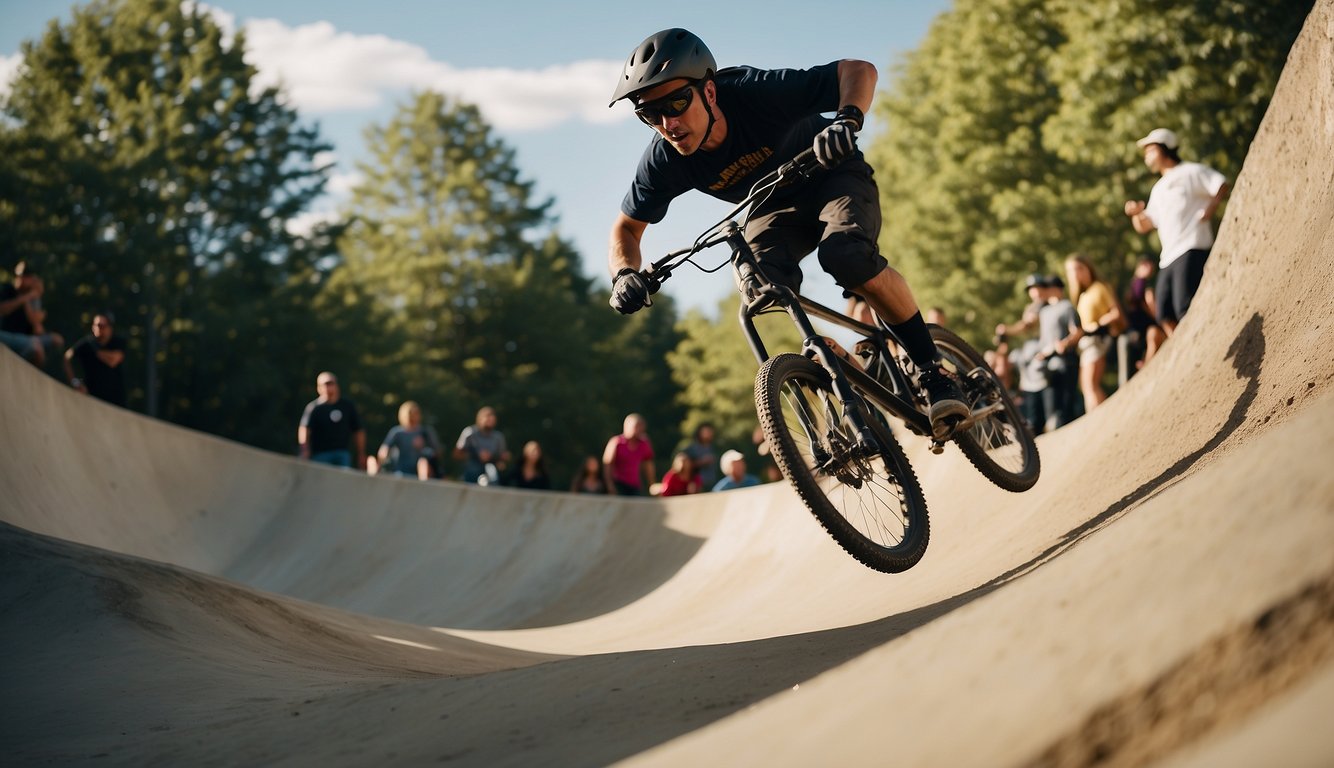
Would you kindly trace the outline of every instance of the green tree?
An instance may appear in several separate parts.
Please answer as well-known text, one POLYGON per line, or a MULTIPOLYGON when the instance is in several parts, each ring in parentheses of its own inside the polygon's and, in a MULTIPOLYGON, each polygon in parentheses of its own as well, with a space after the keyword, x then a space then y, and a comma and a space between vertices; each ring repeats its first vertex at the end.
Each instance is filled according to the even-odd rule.
POLYGON ((1146 0, 1111 3, 1076 3, 1069 0, 1052 0, 1051 6, 1068 39, 1052 60, 1052 74, 1061 91, 1060 105, 1044 127, 1044 143, 1079 175, 1062 180, 1089 234, 1082 247, 1114 276, 1126 278, 1138 253, 1154 251, 1158 245, 1133 233, 1122 211, 1125 199, 1145 199, 1155 179, 1143 164, 1134 141, 1155 127, 1170 127, 1183 138, 1183 159, 1198 160, 1218 169, 1234 181, 1265 112, 1291 46, 1313 4, 1308 0, 1232 0, 1167 4, 1146 0))
POLYGON ((41 262, 51 290, 48 302, 53 326, 73 336, 95 309, 111 308, 130 343, 132 402, 173 421, 272 447, 289 446, 291 414, 283 414, 281 432, 273 421, 296 397, 284 372, 290 350, 313 320, 298 303, 332 241, 326 232, 307 239, 290 234, 285 224, 321 193, 327 176, 316 157, 325 147, 315 129, 302 126, 276 90, 253 87, 254 69, 244 61, 245 35, 229 40, 200 6, 167 0, 98 0, 74 10, 69 23, 52 22, 40 40, 23 44, 23 64, 3 107, 8 118, 2 140, 8 159, 0 173, 0 239, 7 251, 41 262))
POLYGON ((1058 201, 1044 197, 1017 205, 1014 196, 1030 196, 1061 174, 1056 158, 1042 146, 1042 125, 1058 105, 1058 89, 1048 76, 1049 60, 1064 39, 1044 0, 961 0, 934 22, 921 46, 910 55, 874 108, 888 130, 873 143, 868 155, 879 176, 885 219, 881 242, 887 257, 906 275, 921 306, 938 305, 947 309, 953 325, 977 339, 997 308, 1007 304, 1023 275, 1046 262, 1045 249, 1062 238, 1058 201), (1043 235, 1043 242, 1033 240, 1035 230, 1043 235), (1013 236, 1021 228, 1026 236, 1013 236))
POLYGON ((385 407, 407 398, 419 400, 451 439, 483 404, 495 407, 515 453, 525 439, 538 439, 562 477, 584 452, 598 454, 627 411, 642 411, 656 425, 664 413, 675 415, 674 391, 664 392, 658 381, 670 381, 662 355, 675 344, 670 303, 623 323, 579 272, 577 254, 556 233, 548 201, 533 201, 532 183, 521 179, 512 150, 497 138, 476 108, 430 92, 417 95, 384 126, 373 126, 366 132, 371 159, 360 167, 365 179, 354 189, 349 206, 349 225, 339 243, 346 264, 330 281, 330 291, 355 290, 366 294, 383 315, 384 327, 404 343, 386 352, 384 363, 395 371, 398 385, 381 393, 385 407))
POLYGON ((1209 163, 1234 179, 1267 105, 1290 47, 1312 5, 1309 0, 1235 0, 1177 3, 1137 0, 1109 3, 1080 3, 1069 0, 962 0, 935 21, 922 45, 904 60, 875 106, 888 128, 868 152, 879 176, 886 219, 881 245, 908 277, 922 304, 941 304, 974 343, 985 343, 995 322, 1017 319, 1025 300, 1018 286, 1027 271, 1055 271, 1068 253, 1085 251, 1114 285, 1125 280, 1136 256, 1153 245, 1133 234, 1121 210, 1125 199, 1145 197, 1152 183, 1133 142, 1155 126, 1174 127, 1183 138, 1185 157, 1209 163))

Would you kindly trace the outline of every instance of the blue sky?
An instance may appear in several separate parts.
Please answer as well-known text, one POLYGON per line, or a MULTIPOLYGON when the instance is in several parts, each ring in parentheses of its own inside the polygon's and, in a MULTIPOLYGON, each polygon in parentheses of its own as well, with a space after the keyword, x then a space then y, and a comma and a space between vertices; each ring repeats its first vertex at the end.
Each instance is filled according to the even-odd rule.
MULTIPOLYGON (((680 2, 668 5, 597 2, 406 0, 223 0, 207 4, 224 25, 246 28, 251 60, 265 78, 283 82, 303 119, 316 123, 335 148, 337 167, 332 191, 315 215, 328 215, 357 178, 355 164, 366 156, 362 132, 369 123, 384 123, 412 89, 435 88, 477 104, 505 142, 514 149, 522 175, 535 183, 539 198, 553 197, 560 230, 581 252, 587 274, 604 276, 607 233, 650 132, 633 118, 628 107, 606 108, 619 65, 640 40, 659 29, 675 26, 690 28, 709 44, 721 66, 806 67, 841 58, 862 58, 880 67, 882 88, 893 75, 893 65, 922 39, 935 15, 948 8, 949 0, 900 0, 680 2)), ((0 0, 0 81, 16 67, 21 41, 38 37, 52 18, 69 19, 71 2, 0 0)), ((697 233, 728 210, 723 204, 695 193, 675 202, 665 221, 648 229, 643 243, 647 259, 689 244, 697 233)), ((731 288, 730 274, 682 273, 665 288, 684 306, 709 312, 731 288)), ((812 258, 805 266, 808 294, 835 303, 838 291, 812 258)))

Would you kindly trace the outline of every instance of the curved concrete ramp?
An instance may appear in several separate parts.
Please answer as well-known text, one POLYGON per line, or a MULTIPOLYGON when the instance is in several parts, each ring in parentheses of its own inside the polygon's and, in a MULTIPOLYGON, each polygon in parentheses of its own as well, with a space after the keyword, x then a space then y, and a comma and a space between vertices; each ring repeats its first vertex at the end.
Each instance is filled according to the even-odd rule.
POLYGON ((0 648, 0 749, 18 763, 598 765, 623 760, 648 764, 1175 765, 1334 764, 1334 738, 1325 723, 1334 704, 1334 229, 1334 0, 1322 0, 1308 20, 1231 199, 1202 291, 1179 333, 1143 373, 1087 418, 1042 440, 1044 477, 1033 491, 1013 496, 990 487, 952 450, 939 458, 910 447, 932 508, 933 542, 921 565, 898 577, 872 573, 845 557, 783 486, 664 501, 603 499, 371 478, 301 463, 114 410, 58 386, 8 354, 0 354, 0 648))

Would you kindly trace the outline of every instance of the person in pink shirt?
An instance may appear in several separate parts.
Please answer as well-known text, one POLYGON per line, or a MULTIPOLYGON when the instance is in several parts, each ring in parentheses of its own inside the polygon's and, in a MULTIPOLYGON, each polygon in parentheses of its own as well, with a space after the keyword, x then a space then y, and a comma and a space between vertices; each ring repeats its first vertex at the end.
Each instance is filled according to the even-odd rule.
POLYGON ((611 438, 604 449, 603 457, 604 471, 608 485, 619 495, 632 496, 644 495, 645 489, 657 482, 653 460, 654 456, 652 447, 646 435, 646 422, 640 414, 630 414, 624 420, 622 433, 611 438))

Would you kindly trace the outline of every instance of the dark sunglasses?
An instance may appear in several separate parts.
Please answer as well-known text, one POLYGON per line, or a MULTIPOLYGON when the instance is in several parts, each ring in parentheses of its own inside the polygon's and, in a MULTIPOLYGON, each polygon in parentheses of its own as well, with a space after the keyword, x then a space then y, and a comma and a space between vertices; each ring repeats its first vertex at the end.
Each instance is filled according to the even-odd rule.
POLYGON ((635 109, 635 113, 643 123, 652 127, 658 127, 664 118, 675 118, 680 116, 688 110, 692 104, 695 86, 690 84, 664 97, 652 101, 639 104, 635 109))

